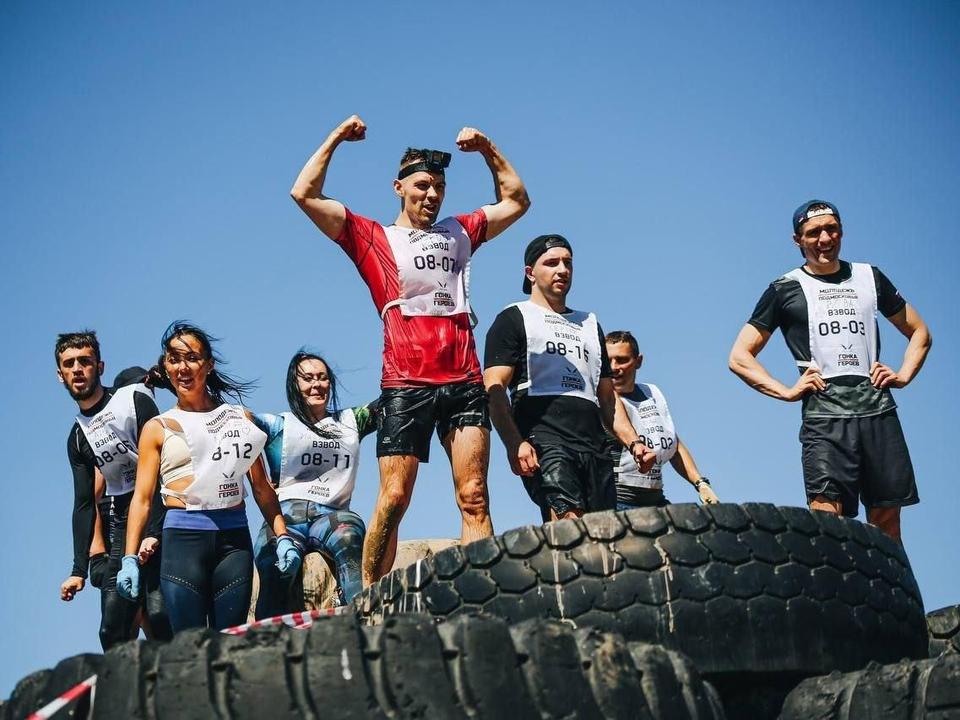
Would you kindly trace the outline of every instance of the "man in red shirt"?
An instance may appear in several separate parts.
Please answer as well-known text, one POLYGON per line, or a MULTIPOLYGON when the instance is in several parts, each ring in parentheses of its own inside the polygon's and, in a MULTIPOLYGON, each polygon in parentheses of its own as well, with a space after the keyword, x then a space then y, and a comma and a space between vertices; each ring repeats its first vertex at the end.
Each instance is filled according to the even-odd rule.
POLYGON ((444 169, 449 162, 449 153, 407 149, 393 185, 402 207, 394 224, 387 226, 357 215, 323 193, 323 182, 334 151, 344 141, 364 140, 366 126, 356 114, 337 126, 303 168, 292 189, 291 196, 323 233, 335 241, 355 263, 385 324, 382 387, 377 445, 382 484, 364 545, 362 574, 365 587, 386 573, 393 564, 400 521, 410 501, 419 463, 429 461, 430 434, 434 427, 451 461, 457 500, 462 516, 462 544, 492 535, 487 484, 490 426, 487 400, 471 327, 469 298, 470 258, 482 243, 497 236, 525 213, 530 204, 522 180, 487 137, 474 128, 463 128, 455 141, 462 152, 480 152, 494 176, 498 201, 466 215, 438 219, 445 192, 444 169))

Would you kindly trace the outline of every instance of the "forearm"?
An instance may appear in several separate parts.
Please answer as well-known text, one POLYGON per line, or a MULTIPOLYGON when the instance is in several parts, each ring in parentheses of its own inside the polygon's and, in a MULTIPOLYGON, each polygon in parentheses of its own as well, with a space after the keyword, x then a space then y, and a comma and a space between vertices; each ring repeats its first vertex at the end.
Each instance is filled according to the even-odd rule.
POLYGON ((74 466, 74 506, 72 516, 73 544, 74 559, 71 575, 86 578, 90 552, 96 526, 97 517, 94 480, 84 468, 78 468, 74 466))
POLYGON ((770 397, 777 399, 783 399, 789 392, 789 388, 785 385, 771 376, 759 361, 750 352, 734 349, 729 358, 729 369, 752 388, 770 397))
POLYGON ((248 477, 254 498, 267 524, 278 537, 287 533, 286 525, 282 514, 278 498, 275 490, 268 480, 262 458, 258 458, 249 471, 248 477))
POLYGON ((903 361, 897 374, 904 386, 913 380, 919 372, 923 365, 932 346, 932 337, 925 324, 917 328, 912 335, 905 350, 903 361))
POLYGON ((494 179, 497 202, 507 200, 525 207, 529 205, 529 199, 523 182, 512 166, 504 157, 492 142, 481 152, 494 179))
POLYGON ((251 482, 254 498, 267 524, 278 537, 287 533, 286 526, 275 490, 268 483, 265 488, 251 482))
POLYGON ((291 196, 299 203, 308 199, 326 199, 322 193, 327 171, 334 152, 339 145, 340 141, 333 137, 328 137, 306 163, 299 174, 291 191, 291 196))
POLYGON ((141 542, 144 536, 144 532, 150 512, 152 488, 145 492, 137 487, 129 505, 124 555, 134 555, 138 554, 141 542))
POLYGON ((505 388, 500 385, 488 386, 490 419, 508 452, 514 452, 524 440, 513 418, 505 388))
POLYGON ((145 533, 147 537, 152 537, 157 539, 161 539, 163 526, 167 509, 163 503, 161 492, 160 494, 161 484, 157 481, 152 498, 148 515, 145 533))
POLYGON ((676 452, 670 462, 675 471, 683 478, 692 484, 694 484, 702 477, 691 454, 688 449, 678 438, 678 447, 676 452))
POLYGON ((622 400, 617 396, 611 381, 607 379, 603 379, 598 389, 598 398, 600 405, 600 419, 606 430, 626 447, 638 440, 639 436, 624 408, 622 400))

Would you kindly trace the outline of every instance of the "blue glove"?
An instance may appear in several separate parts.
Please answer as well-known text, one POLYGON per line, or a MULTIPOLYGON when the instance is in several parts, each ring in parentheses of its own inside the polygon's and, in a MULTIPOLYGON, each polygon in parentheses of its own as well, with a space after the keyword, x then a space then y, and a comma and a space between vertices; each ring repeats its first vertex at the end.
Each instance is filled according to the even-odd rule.
POLYGON ((289 578, 295 577, 302 563, 302 557, 298 548, 289 535, 283 535, 278 538, 276 551, 278 559, 275 566, 279 569, 282 577, 289 578))
POLYGON ((122 558, 121 566, 116 578, 116 585, 117 593, 126 600, 134 602, 138 600, 140 585, 140 576, 138 555, 127 555, 122 558))

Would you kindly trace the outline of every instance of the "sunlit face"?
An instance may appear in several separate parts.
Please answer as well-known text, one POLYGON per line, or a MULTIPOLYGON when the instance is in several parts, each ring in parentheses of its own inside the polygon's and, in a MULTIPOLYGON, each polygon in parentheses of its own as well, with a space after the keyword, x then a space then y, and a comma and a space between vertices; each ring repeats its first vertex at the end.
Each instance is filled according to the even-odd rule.
POLYGON ((330 393, 331 384, 327 366, 320 360, 312 358, 306 358, 299 363, 296 370, 298 388, 308 408, 315 417, 325 415, 330 393))
POLYGON ((624 394, 632 391, 636 381, 636 375, 642 362, 642 354, 634 355, 630 344, 625 342, 607 343, 606 348, 610 364, 614 386, 617 392, 624 394))
POLYGON ((828 266, 838 262, 842 235, 842 226, 836 217, 832 215, 821 215, 808 220, 801 226, 799 234, 793 234, 794 241, 801 250, 807 262, 814 266, 828 266))
POLYGON ((97 360, 96 353, 92 347, 67 348, 59 354, 57 376, 75 401, 83 401, 91 398, 101 386, 100 379, 104 369, 104 363, 97 360))
POLYGON ((563 301, 572 286, 573 270, 573 264, 572 253, 567 248, 557 247, 550 249, 538 258, 533 266, 527 266, 525 270, 532 283, 544 297, 557 299, 563 301))
POLYGON ((163 360, 165 370, 178 397, 195 396, 206 391, 206 382, 208 374, 213 370, 215 362, 206 352, 198 338, 188 334, 183 334, 175 337, 170 341, 163 360))
POLYGON ((395 193, 402 198, 403 212, 417 228, 430 228, 437 220, 445 194, 446 183, 444 175, 425 171, 421 171, 412 174, 401 180, 394 180, 395 193))

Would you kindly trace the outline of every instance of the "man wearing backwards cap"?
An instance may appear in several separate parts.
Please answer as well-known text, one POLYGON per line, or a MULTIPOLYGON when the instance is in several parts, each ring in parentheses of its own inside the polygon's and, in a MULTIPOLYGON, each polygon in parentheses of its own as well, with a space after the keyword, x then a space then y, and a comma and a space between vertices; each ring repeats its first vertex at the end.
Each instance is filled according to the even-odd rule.
POLYGON ((367 127, 355 114, 335 128, 302 170, 290 194, 322 232, 339 244, 358 268, 384 324, 384 352, 377 448, 381 477, 380 491, 364 545, 362 573, 365 587, 387 572, 394 561, 399 523, 409 503, 420 462, 428 462, 431 431, 434 427, 451 461, 457 500, 462 516, 462 543, 493 535, 486 480, 489 449, 489 414, 471 325, 469 296, 470 258, 482 243, 500 234, 525 213, 530 203, 521 179, 489 139, 475 128, 463 128, 455 141, 462 152, 480 152, 493 175, 497 201, 469 214, 438 219, 445 192, 445 169, 450 161, 450 153, 407 149, 392 187, 400 200, 400 212, 393 225, 385 226, 353 213, 323 193, 323 183, 333 153, 342 141, 363 141, 367 127))
POLYGON ((729 357, 730 369, 759 392, 790 403, 802 399, 802 465, 809 508, 855 517, 862 498, 868 522, 900 540, 900 507, 919 502, 914 473, 890 389, 905 387, 919 372, 931 347, 931 336, 924 322, 879 269, 870 265, 839 260, 843 226, 836 206, 814 199, 800 206, 793 215, 794 240, 806 262, 769 285, 737 339, 729 357), (800 379, 790 387, 774 379, 756 358, 779 326, 800 370, 800 379), (909 340, 899 371, 879 362, 878 310, 909 340))
POLYGON ((543 521, 582 516, 587 511, 615 509, 616 497, 612 459, 605 449, 605 425, 626 445, 643 472, 650 470, 656 458, 637 435, 615 393, 602 330, 594 314, 567 308, 566 301, 573 279, 572 246, 561 235, 541 235, 526 248, 523 290, 531 299, 508 306, 496 318, 486 336, 484 381, 490 394, 490 415, 506 449, 512 472, 521 476, 528 494, 540 508, 543 521), (505 391, 511 391, 512 410, 505 391))

